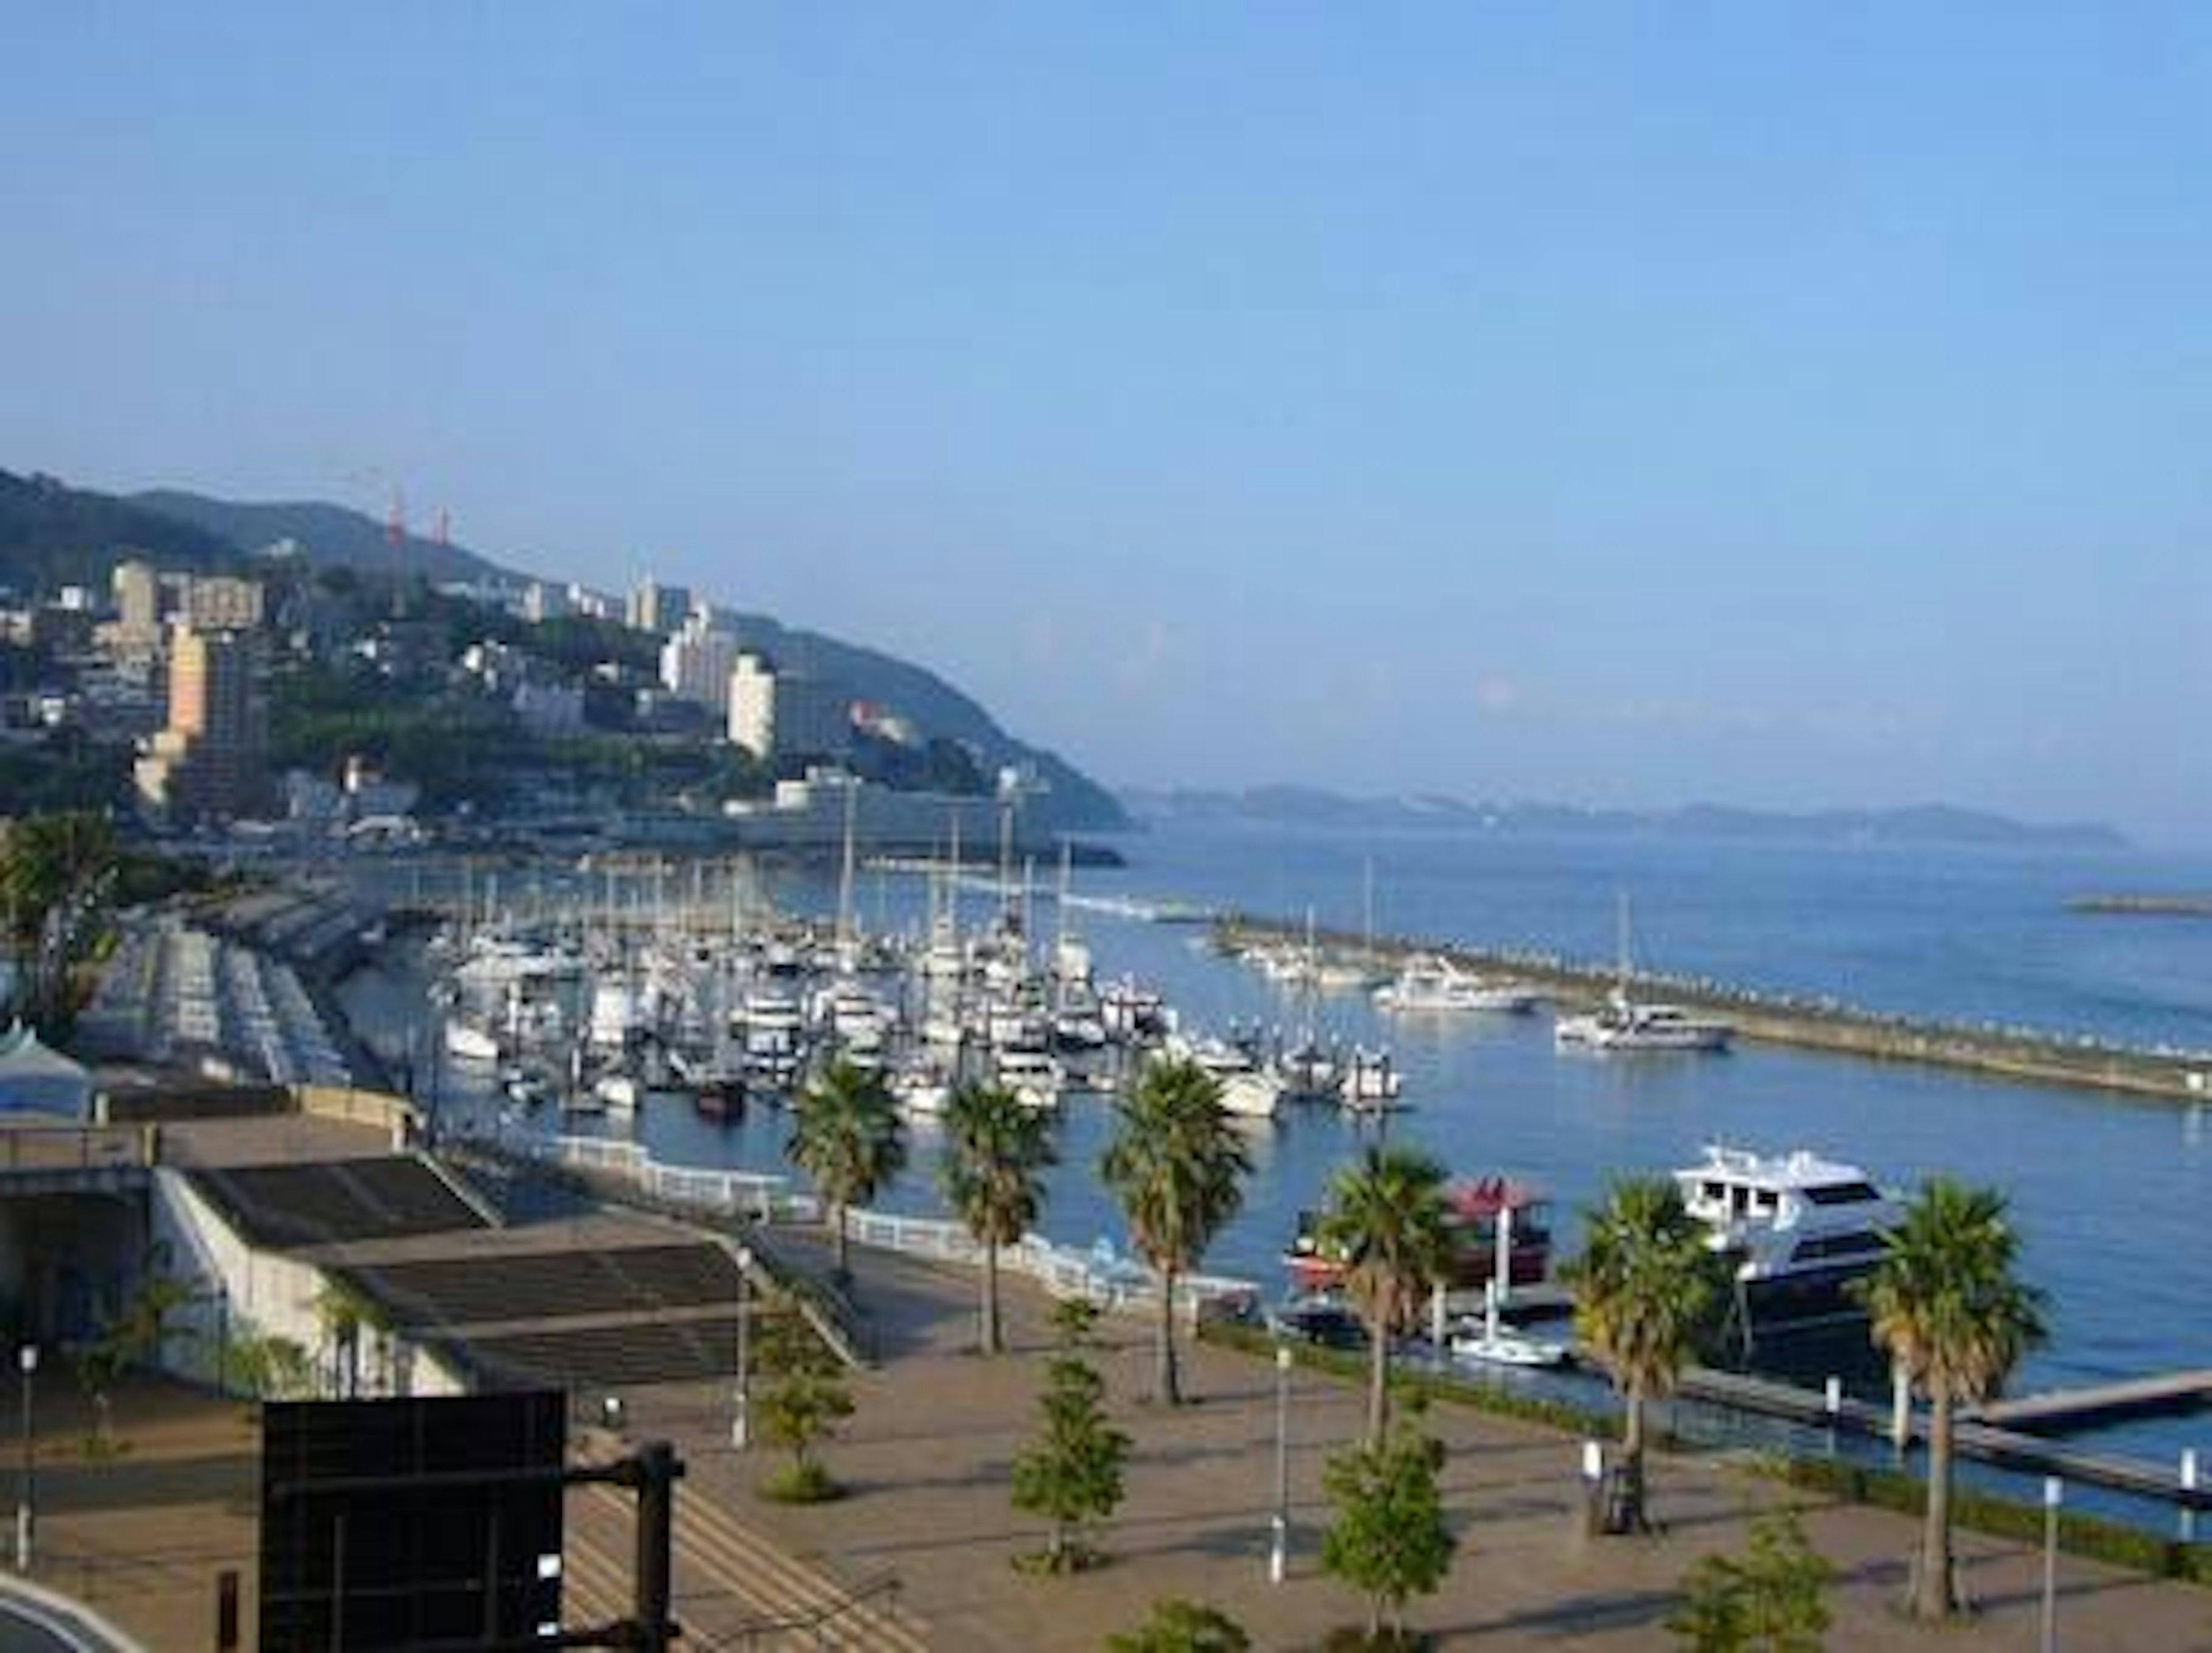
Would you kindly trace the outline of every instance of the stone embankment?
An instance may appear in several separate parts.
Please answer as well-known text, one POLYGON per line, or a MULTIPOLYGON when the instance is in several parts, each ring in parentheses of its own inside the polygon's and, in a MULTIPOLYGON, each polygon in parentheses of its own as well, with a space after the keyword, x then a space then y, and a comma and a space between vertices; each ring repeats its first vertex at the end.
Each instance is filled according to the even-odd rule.
MULTIPOLYGON (((1729 1020, 1740 1039, 1966 1071, 2021 1082, 2057 1085, 2194 1102, 2212 1101, 2212 1051, 2128 1045, 2018 1026, 1937 1021, 1887 1013, 1834 1000, 1759 991, 1698 977, 1637 971, 1630 980, 1634 994, 1729 1020)), ((1523 981, 1577 1009, 1601 1001, 1619 982, 1615 968, 1530 951, 1443 944, 1409 937, 1365 938, 1341 932, 1323 932, 1315 940, 1328 958, 1362 962, 1387 975, 1417 952, 1443 956, 1464 970, 1523 981)), ((1304 926, 1242 915, 1224 917, 1215 927, 1215 942, 1224 951, 1239 953, 1255 947, 1304 946, 1304 926)))

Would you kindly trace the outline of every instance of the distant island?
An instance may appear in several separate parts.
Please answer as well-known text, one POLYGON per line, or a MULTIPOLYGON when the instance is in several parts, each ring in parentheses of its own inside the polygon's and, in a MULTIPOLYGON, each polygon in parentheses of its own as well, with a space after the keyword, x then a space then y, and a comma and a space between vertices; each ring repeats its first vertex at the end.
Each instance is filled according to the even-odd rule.
POLYGON ((1283 784, 1236 790, 1124 787, 1118 793, 1129 813, 1141 822, 1252 822, 1349 830, 1408 830, 1747 839, 1832 845, 1908 845, 2106 850, 2128 848, 2130 841, 2112 827, 2099 823, 2031 824, 1983 811, 1934 805, 1883 810, 1838 809, 1802 812, 1759 811, 1700 804, 1660 811, 1601 809, 1547 803, 1470 801, 1438 793, 1358 798, 1312 787, 1283 784))

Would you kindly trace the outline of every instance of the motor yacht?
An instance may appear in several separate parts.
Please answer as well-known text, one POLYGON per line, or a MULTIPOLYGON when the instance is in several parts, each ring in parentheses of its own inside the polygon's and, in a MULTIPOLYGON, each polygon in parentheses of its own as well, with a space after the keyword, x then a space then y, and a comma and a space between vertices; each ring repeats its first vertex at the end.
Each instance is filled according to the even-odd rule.
POLYGON ((1690 1212, 1706 1226, 1710 1247, 1730 1259, 1740 1328, 1747 1343, 1754 1333, 1863 1317, 1853 1289, 1886 1255, 1885 1233, 1904 1215, 1901 1200, 1881 1189, 1862 1168, 1801 1150, 1776 1157, 1709 1145, 1703 1162, 1673 1173, 1690 1212))

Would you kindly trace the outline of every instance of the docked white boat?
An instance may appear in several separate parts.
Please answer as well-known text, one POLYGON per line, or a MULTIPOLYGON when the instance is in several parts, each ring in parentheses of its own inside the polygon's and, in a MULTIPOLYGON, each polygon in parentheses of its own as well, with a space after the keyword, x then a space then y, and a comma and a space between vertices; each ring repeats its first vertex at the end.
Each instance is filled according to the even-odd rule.
POLYGON ((1012 1091, 1025 1107, 1047 1111, 1059 1106, 1066 1079, 1059 1063, 1044 1048, 1031 1047, 1015 1047, 999 1049, 994 1060, 995 1082, 1012 1091))
POLYGON ((1903 1218, 1903 1202, 1878 1188, 1863 1169, 1802 1151, 1771 1157, 1711 1145, 1701 1164, 1676 1170, 1673 1176, 1691 1213, 1706 1226, 1710 1247, 1731 1260, 1739 1328, 1747 1340, 1757 1331, 1858 1318, 1864 1314, 1850 1288, 1879 1264, 1886 1252, 1885 1232, 1903 1218))
POLYGON ((450 1019, 445 1024, 444 1042, 447 1053, 459 1060, 474 1063, 495 1063, 501 1060, 502 1051, 497 1037, 484 1030, 464 1022, 450 1019))
POLYGON ((895 1104, 904 1113, 914 1117, 933 1118, 943 1115, 949 1104, 953 1088, 945 1074, 926 1063, 902 1067, 893 1071, 887 1083, 895 1104))
POLYGON ((1398 1103, 1403 1090, 1403 1078, 1388 1051, 1355 1048, 1347 1061, 1340 1095, 1343 1106, 1352 1111, 1370 1113, 1387 1111, 1398 1103))
POLYGON ((1224 1113, 1236 1117, 1272 1119, 1278 1114, 1284 1097, 1281 1082, 1270 1074, 1256 1070, 1217 1075, 1221 1108, 1224 1113))
POLYGON ((1527 1368, 1554 1368, 1565 1364, 1570 1352, 1565 1344, 1504 1332, 1492 1334, 1478 1328, 1455 1333, 1448 1344, 1452 1355, 1487 1364, 1527 1368))
POLYGON ((634 1114, 642 1099, 642 1087, 635 1079, 627 1074, 611 1074, 601 1078, 592 1088, 592 1093, 608 1111, 619 1114, 634 1114))
POLYGON ((1441 955, 1424 954, 1408 960, 1395 979, 1374 991, 1376 1006, 1387 1013, 1404 1015, 1448 1014, 1468 1012, 1526 1013, 1533 1010, 1542 997, 1538 990, 1523 983, 1493 981, 1462 970, 1441 955))
POLYGON ((1591 1012, 1559 1018, 1554 1027, 1555 1043, 1561 1048, 1577 1047, 1602 1051, 1643 1052, 1722 1052, 1729 1048, 1735 1033, 1731 1024, 1672 1004, 1638 1000, 1632 992, 1629 901, 1625 894, 1620 901, 1619 979, 1602 1005, 1591 1012))
POLYGON ((1602 1006, 1590 1012, 1559 1018, 1554 1027, 1555 1042, 1563 1047, 1578 1047, 1603 1051, 1721 1052, 1728 1049, 1735 1035, 1733 1026, 1725 1021, 1698 1015, 1674 1005, 1637 1001, 1623 990, 1615 989, 1602 1006))

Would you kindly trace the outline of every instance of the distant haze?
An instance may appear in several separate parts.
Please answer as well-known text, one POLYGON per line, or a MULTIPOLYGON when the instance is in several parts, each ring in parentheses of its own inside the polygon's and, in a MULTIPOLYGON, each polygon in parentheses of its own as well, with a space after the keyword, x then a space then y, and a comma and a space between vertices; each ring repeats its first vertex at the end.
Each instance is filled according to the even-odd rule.
POLYGON ((238 499, 325 497, 381 515, 399 488, 417 529, 449 510, 456 536, 504 560, 616 586, 648 571, 946 670, 1023 736, 1132 782, 1239 786, 1288 775, 1359 793, 1425 789, 1645 808, 1697 800, 1784 810, 1947 801, 2031 820, 2108 820, 2147 840, 2212 843, 2212 9, 2193 4, 1340 8, 1250 3, 1195 6, 29 7, 8 26, 16 76, 0 109, 2 465, 123 490, 172 484, 238 499))

